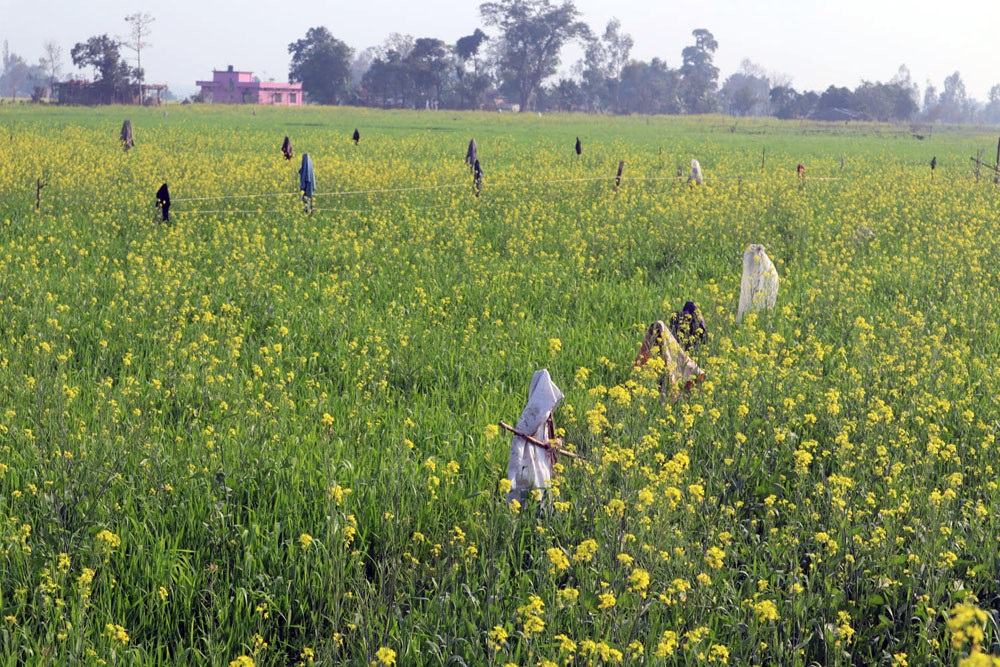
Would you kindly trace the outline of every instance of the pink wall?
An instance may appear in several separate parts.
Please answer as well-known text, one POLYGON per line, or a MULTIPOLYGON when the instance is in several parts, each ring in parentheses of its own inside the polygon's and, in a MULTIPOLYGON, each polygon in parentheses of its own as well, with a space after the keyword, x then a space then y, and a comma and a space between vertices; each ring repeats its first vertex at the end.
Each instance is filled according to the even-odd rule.
POLYGON ((213 81, 197 81, 196 85, 200 86, 202 94, 207 100, 214 103, 253 104, 291 106, 302 106, 302 92, 300 83, 253 82, 253 73, 230 70, 213 70, 213 81))

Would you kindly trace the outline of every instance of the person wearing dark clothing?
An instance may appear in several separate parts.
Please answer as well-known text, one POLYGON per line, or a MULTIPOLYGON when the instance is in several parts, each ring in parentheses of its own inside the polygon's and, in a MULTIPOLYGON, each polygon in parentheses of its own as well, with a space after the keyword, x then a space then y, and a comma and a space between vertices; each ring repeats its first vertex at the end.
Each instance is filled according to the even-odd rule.
POLYGON ((161 220, 164 222, 169 222, 170 196, 167 183, 165 183, 156 191, 156 197, 157 201, 156 206, 161 212, 161 220))
POLYGON ((707 329, 701 313, 694 301, 687 301, 681 312, 675 312, 671 317, 669 325, 670 330, 686 352, 705 341, 707 329))

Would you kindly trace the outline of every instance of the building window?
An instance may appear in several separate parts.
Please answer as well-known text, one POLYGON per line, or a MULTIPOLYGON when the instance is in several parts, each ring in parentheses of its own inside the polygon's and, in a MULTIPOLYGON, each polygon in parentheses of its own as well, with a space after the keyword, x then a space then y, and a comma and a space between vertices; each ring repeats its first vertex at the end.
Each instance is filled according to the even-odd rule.
POLYGON ((279 92, 275 92, 273 95, 273 103, 278 104, 280 104, 282 100, 282 94, 279 92))
POLYGON ((296 104, 297 102, 297 94, 295 93, 289 93, 289 103, 292 104, 296 104))

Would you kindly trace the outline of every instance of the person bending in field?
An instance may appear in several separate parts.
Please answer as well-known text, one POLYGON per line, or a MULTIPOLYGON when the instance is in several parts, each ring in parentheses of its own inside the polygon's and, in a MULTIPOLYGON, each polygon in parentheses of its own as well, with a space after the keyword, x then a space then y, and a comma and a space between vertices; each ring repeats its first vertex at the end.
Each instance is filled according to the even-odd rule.
POLYGON ((685 351, 689 351, 705 341, 707 330, 703 316, 694 301, 687 301, 682 310, 674 313, 670 318, 669 327, 671 332, 685 351))

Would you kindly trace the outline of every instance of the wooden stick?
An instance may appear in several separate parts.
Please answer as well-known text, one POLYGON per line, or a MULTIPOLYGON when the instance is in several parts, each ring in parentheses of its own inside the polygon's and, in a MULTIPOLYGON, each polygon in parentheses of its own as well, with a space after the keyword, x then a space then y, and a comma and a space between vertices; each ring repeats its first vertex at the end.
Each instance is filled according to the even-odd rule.
POLYGON ((586 458, 568 451, 564 450, 553 445, 539 440, 528 434, 522 433, 518 431, 513 427, 501 420, 498 425, 503 429, 513 434, 521 437, 531 443, 546 449, 571 458, 583 461, 589 461, 586 458))
POLYGON ((37 212, 40 208, 40 195, 41 191, 48 183, 43 183, 41 179, 37 179, 36 186, 36 204, 35 209, 37 212))
POLYGON ((970 160, 974 162, 977 166, 977 176, 978 174, 978 167, 984 167, 995 172, 1000 173, 1000 169, 993 165, 984 162, 979 158, 970 157, 970 160))
POLYGON ((998 140, 996 166, 994 170, 995 171, 994 184, 1000 184, 1000 140, 998 140))

